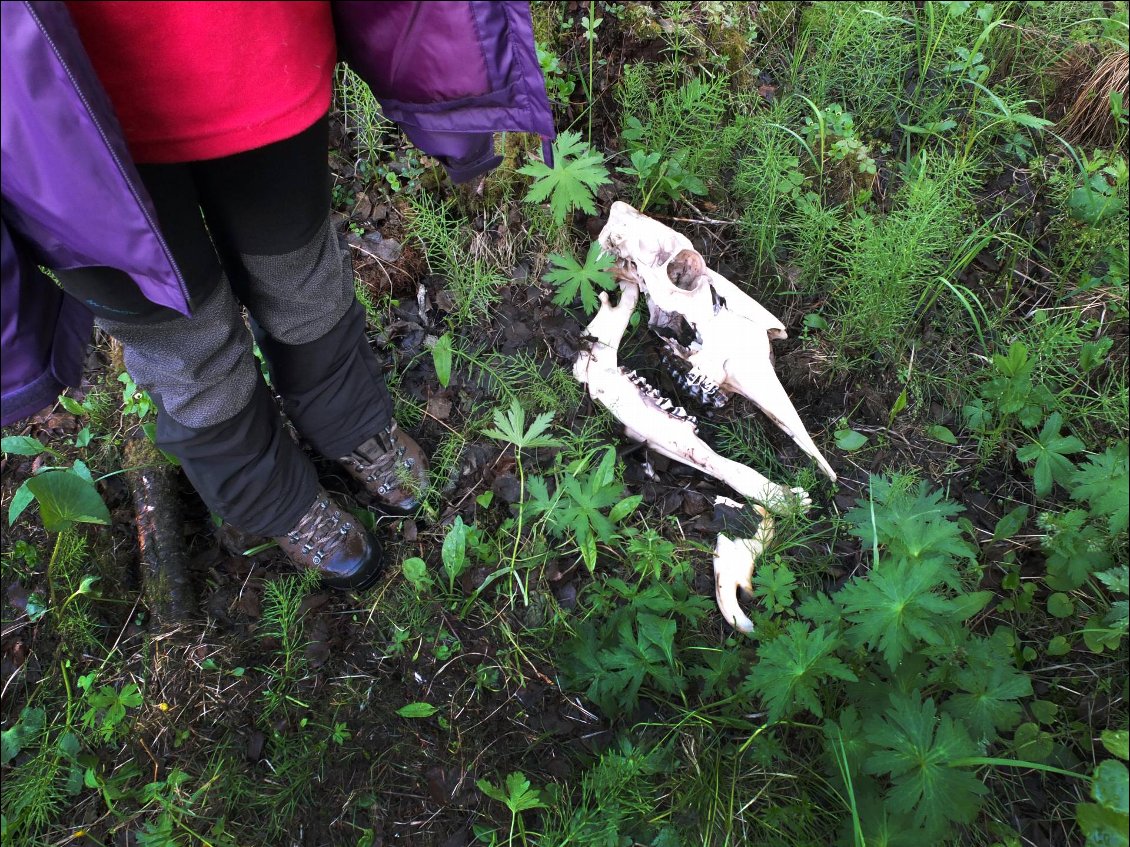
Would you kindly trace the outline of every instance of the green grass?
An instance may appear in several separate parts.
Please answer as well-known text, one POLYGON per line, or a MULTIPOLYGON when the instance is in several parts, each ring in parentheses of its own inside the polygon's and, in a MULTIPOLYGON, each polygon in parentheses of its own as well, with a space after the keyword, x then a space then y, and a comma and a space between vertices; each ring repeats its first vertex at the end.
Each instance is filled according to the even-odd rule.
POLYGON ((930 295, 940 274, 947 268, 949 251, 964 238, 969 225, 971 172, 959 162, 944 156, 924 157, 916 173, 908 175, 907 182, 892 198, 892 210, 884 216, 859 215, 846 219, 835 237, 826 268, 829 304, 838 346, 850 355, 868 356, 883 351, 898 352, 908 347, 918 305, 930 295))
POLYGON ((452 214, 453 202, 441 203, 425 193, 410 198, 411 212, 407 222, 410 235, 423 245, 432 272, 442 275, 455 303, 450 319, 457 326, 485 319, 499 296, 499 288, 507 282, 483 238, 474 236, 468 237, 461 220, 452 214))
POLYGON ((344 128, 352 137, 357 161, 370 169, 375 169, 379 161, 393 152, 393 147, 387 139, 397 127, 383 116, 379 103, 363 80, 346 65, 337 65, 334 91, 336 108, 341 116, 344 128))
MULTIPOLYGON (((615 183, 597 193, 597 217, 564 216, 521 200, 530 180, 518 172, 538 141, 507 137, 505 172, 479 196, 420 180, 392 202, 453 307, 424 330, 451 339, 450 412, 441 422, 426 414, 428 397, 440 391, 428 347, 394 362, 387 375, 398 421, 427 442, 433 485, 418 515, 375 518, 390 574, 367 594, 328 596, 302 575, 274 573, 270 552, 250 563, 214 551, 206 519, 194 514, 188 538, 208 619, 159 630, 147 620, 129 576, 128 499, 112 477, 98 483, 117 524, 46 534, 34 507, 4 532, 5 668, 5 745, 4 844, 133 843, 149 847, 305 842, 367 847, 393 838, 429 846, 468 831, 477 844, 516 847, 629 844, 794 847, 912 843, 996 847, 1037 839, 1083 843, 1074 815, 1096 765, 1113 758, 1097 739, 1127 725, 1126 638, 1117 634, 1127 539, 1120 512, 1128 408, 1125 149, 1067 148, 1039 118, 1053 114, 1059 61, 1114 46, 1101 4, 681 4, 537 4, 535 28, 580 89, 557 109, 558 128, 587 128, 615 183), (627 443, 613 417, 586 399, 566 360, 542 340, 503 355, 500 303, 548 303, 547 254, 584 255, 609 195, 643 202, 786 323, 792 339, 773 346, 802 417, 842 479, 833 485, 741 403, 701 423, 700 434, 720 452, 814 496, 808 515, 777 518, 774 541, 753 572, 752 639, 729 630, 714 608, 709 519, 716 487, 627 443), (665 193, 620 171, 634 151, 654 152, 704 181, 707 194, 665 193), (835 444, 840 417, 868 438, 855 450, 835 444), (523 410, 523 425, 499 437, 495 411, 523 410), (597 15, 591 102, 585 15, 597 15), (521 482, 519 503, 501 495, 510 475, 521 482)), ((59 465, 83 459, 95 478, 120 469, 121 386, 111 380, 50 425, 59 465)), ((366 190, 397 153, 374 98, 342 68, 334 97, 357 171, 345 189, 366 190)), ((620 352, 652 377, 654 341, 641 320, 620 352)), ((398 317, 391 300, 358 290, 373 337, 398 317)), ((6 457, 3 506, 32 462, 6 457)))

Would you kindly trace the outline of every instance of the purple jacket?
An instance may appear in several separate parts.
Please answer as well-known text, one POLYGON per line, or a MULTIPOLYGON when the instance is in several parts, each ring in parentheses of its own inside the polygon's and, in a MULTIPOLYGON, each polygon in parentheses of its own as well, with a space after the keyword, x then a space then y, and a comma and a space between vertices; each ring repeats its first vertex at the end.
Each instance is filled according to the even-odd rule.
MULTIPOLYGON (((184 281, 155 222, 153 207, 129 155, 119 124, 63 3, 27 0, 0 3, 0 348, 0 421, 4 426, 50 404, 65 385, 78 385, 91 326, 90 312, 59 289, 38 266, 64 269, 93 265, 116 267, 128 273, 150 301, 189 314, 184 281)), ((389 2, 337 0, 333 9, 340 55, 371 86, 388 118, 397 122, 414 144, 443 163, 454 181, 465 181, 498 165, 490 138, 495 131, 533 132, 547 141, 554 136, 551 110, 535 51, 527 2, 389 2)))

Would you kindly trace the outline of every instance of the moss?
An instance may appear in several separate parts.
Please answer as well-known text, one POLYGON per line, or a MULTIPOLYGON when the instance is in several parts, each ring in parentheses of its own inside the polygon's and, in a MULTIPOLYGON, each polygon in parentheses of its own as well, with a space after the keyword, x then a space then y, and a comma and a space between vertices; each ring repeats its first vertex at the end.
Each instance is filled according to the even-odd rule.
POLYGON ((531 4, 531 12, 535 42, 550 48, 557 48, 559 41, 562 16, 561 4, 554 2, 539 2, 531 4))

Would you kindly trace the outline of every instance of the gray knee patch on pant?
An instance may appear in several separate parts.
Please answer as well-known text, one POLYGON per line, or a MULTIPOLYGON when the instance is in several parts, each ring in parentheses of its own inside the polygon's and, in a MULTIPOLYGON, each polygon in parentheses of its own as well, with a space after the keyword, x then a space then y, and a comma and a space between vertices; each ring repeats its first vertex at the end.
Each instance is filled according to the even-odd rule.
POLYGON ((177 422, 188 427, 207 427, 224 422, 246 407, 252 396, 257 380, 261 379, 252 351, 251 337, 226 278, 222 278, 214 291, 199 304, 191 317, 180 316, 171 320, 148 324, 133 324, 101 319, 98 324, 123 344, 125 366, 137 385, 159 395, 164 409, 177 422))
POLYGON ((261 327, 278 342, 291 345, 305 344, 321 338, 339 322, 355 298, 352 267, 348 254, 344 255, 328 217, 317 234, 303 249, 279 255, 242 255, 241 259, 249 277, 248 309, 261 327))

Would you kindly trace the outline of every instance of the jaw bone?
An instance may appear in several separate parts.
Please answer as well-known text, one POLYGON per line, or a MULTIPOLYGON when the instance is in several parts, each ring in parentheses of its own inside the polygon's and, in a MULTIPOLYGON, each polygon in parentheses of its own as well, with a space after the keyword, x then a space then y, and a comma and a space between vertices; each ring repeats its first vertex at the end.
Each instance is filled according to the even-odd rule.
POLYGON ((689 379, 723 402, 734 392, 751 400, 835 481, 836 474, 817 448, 775 374, 771 361, 770 340, 786 338, 785 328, 779 320, 730 281, 709 269, 689 239, 618 200, 612 205, 608 222, 598 237, 602 248, 618 259, 617 276, 623 282, 633 283, 645 291, 649 308, 649 326, 663 338, 670 351, 691 365, 689 379))

